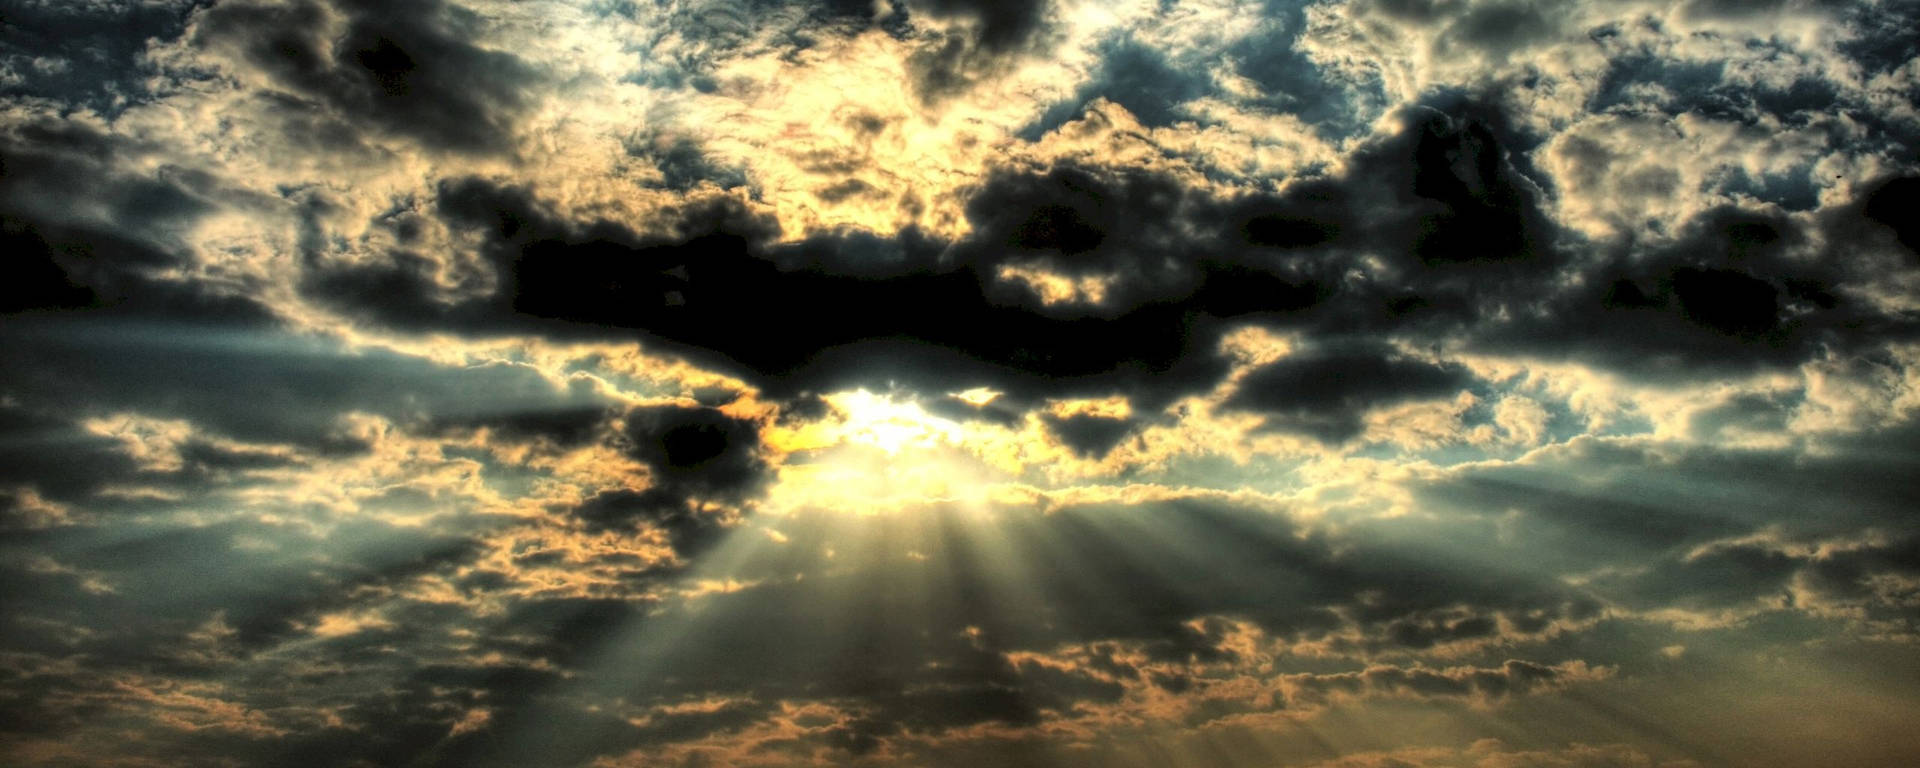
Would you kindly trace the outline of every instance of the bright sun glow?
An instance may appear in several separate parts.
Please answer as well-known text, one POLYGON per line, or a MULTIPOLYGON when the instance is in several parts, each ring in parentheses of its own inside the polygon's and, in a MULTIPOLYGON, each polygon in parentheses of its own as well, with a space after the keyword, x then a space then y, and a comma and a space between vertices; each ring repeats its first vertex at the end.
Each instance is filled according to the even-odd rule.
POLYGON ((977 408, 987 405, 1000 396, 1001 392, 984 387, 976 387, 951 394, 951 396, 977 408))
POLYGON ((944 444, 958 444, 964 428, 959 423, 929 414, 918 403, 897 401, 862 390, 826 396, 826 400, 845 420, 840 433, 844 441, 874 446, 893 456, 910 447, 926 448, 944 444))
POLYGON ((938 503, 984 504, 1001 484, 997 474, 963 447, 967 429, 963 424, 930 414, 916 402, 898 400, 862 390, 825 396, 838 421, 827 433, 812 440, 779 470, 780 483, 771 495, 778 512, 814 508, 864 514, 886 512, 917 504, 938 503))

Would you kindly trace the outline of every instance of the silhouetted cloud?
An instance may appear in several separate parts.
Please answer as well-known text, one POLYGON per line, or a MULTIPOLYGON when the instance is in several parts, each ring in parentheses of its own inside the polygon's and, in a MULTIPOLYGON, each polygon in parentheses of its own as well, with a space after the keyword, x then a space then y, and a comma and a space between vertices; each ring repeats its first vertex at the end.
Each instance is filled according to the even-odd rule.
POLYGON ((1897 765, 1920 759, 1911 731, 1920 556, 1913 476, 1920 476, 1920 255, 1913 2, 1589 2, 1352 0, 960 1, 89 0, 15 3, 0 21, 0 348, 0 763, 27 765, 1192 765, 1897 765))

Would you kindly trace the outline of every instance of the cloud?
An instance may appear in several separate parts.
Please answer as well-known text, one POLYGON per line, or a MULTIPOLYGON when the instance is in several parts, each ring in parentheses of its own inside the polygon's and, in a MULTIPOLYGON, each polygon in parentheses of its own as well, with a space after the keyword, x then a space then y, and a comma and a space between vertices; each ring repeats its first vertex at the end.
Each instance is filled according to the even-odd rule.
POLYGON ((1464 370, 1410 358, 1385 349, 1333 344, 1323 348, 1294 352, 1278 361, 1253 370, 1238 381, 1235 393, 1226 401, 1226 406, 1269 414, 1267 427, 1304 432, 1327 442, 1341 442, 1361 433, 1361 416, 1370 409, 1407 400, 1451 396, 1471 381, 1464 370))
POLYGON ((641 490, 602 491, 569 511, 591 527, 617 528, 646 523, 664 530, 675 553, 688 558, 706 546, 733 524, 735 514, 727 508, 757 495, 770 474, 755 422, 731 417, 714 408, 661 406, 631 409, 622 417, 623 427, 612 439, 614 447, 647 467, 646 486, 641 490))
POLYGON ((0 85, 10 97, 28 96, 84 104, 104 112, 117 111, 142 98, 142 77, 150 72, 141 59, 146 40, 176 38, 183 30, 188 14, 202 3, 186 0, 178 2, 135 2, 25 3, 14 9, 0 38, 0 85))
POLYGON ((0 241, 13 267, 0 299, 0 757, 23 765, 194 763, 497 765, 1464 765, 1910 764, 1918 531, 1911 520, 1920 362, 1912 3, 1169 0, 1165 2, 508 2, 498 0, 19 3, 0 30, 0 241))
POLYGON ((1063 443, 1075 452, 1091 459, 1104 455, 1129 436, 1135 425, 1126 419, 1082 414, 1063 416, 1049 416, 1042 417, 1051 432, 1063 443))
POLYGON ((329 117, 349 125, 362 120, 421 141, 428 148, 467 151, 499 151, 511 146, 513 124, 532 104, 531 90, 539 83, 535 71, 511 53, 481 48, 468 37, 477 20, 470 13, 435 0, 390 4, 343 0, 329 4, 306 2, 289 4, 223 3, 197 13, 188 33, 193 43, 244 63, 243 76, 264 78, 264 85, 310 101, 292 101, 289 109, 331 109, 329 117))

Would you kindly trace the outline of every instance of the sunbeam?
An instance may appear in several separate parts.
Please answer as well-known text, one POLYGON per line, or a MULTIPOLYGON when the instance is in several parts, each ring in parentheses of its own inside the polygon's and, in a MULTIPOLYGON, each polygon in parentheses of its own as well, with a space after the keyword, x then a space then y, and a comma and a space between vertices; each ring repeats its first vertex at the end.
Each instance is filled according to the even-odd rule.
POLYGON ((584 768, 815 767, 1491 768, 1920 766, 1920 230, 1920 2, 1409 0, 13 0, 0 6, 0 766, 215 766, 584 768))

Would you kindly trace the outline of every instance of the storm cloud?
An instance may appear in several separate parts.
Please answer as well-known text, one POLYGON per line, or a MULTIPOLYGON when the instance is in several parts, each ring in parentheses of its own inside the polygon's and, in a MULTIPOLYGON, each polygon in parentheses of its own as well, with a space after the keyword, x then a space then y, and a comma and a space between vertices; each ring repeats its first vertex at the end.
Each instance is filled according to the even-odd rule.
POLYGON ((1915 2, 1409 2, 1402 0, 960 1, 99 0, 14 3, 0 27, 0 497, 0 753, 18 765, 790 766, 1892 765, 1918 761, 1920 594, 1920 231, 1920 74, 1915 2))

